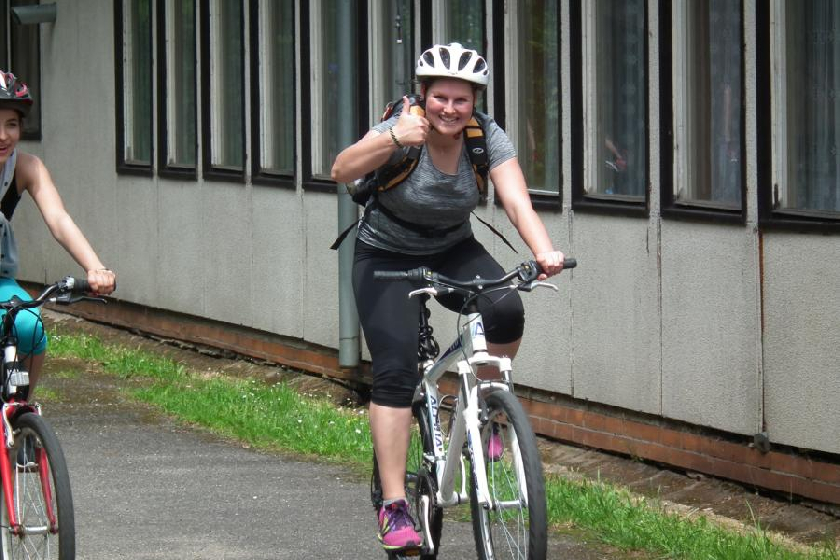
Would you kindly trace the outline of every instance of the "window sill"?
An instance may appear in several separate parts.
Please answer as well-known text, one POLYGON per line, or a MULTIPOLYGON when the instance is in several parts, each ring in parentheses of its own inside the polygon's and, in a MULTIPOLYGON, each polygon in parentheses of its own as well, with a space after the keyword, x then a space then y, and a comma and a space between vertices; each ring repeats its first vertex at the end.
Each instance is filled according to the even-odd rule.
POLYGON ((572 207, 575 211, 588 212, 607 215, 616 215, 643 218, 647 218, 649 214, 645 200, 638 197, 630 197, 587 195, 573 199, 572 207))

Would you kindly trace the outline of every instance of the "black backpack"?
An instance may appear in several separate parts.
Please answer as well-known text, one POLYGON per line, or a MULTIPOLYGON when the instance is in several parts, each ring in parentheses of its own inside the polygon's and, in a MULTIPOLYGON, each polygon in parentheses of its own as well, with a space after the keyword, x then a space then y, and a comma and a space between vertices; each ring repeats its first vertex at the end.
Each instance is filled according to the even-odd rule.
MULTIPOLYGON (((353 201, 365 208, 365 216, 375 207, 393 221, 408 229, 423 235, 432 236, 443 235, 461 227, 461 223, 447 228, 431 230, 427 227, 409 222, 397 216, 376 200, 378 193, 386 191, 399 185, 414 171, 418 164, 422 147, 412 147, 407 150, 403 159, 394 164, 384 166, 367 174, 362 178, 346 186, 353 201)), ((489 158, 484 130, 490 120, 489 116, 476 111, 464 129, 463 133, 469 159, 474 171, 478 190, 483 199, 486 195, 486 189, 489 172, 489 158)), ((402 112, 405 99, 401 98, 387 104, 379 122, 383 122, 402 112)), ((406 96, 409 103, 409 110, 421 116, 425 115, 424 100, 419 95, 411 94, 406 96)), ((358 223, 353 223, 340 234, 330 248, 336 250, 352 229, 358 223)), ((476 215, 476 218, 488 227, 512 249, 516 251, 504 237, 489 224, 476 215)))

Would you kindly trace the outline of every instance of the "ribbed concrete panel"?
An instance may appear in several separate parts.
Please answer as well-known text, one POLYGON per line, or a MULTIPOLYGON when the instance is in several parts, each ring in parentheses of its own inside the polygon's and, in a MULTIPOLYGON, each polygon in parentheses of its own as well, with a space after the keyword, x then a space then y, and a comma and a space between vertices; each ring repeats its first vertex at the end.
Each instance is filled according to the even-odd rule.
MULTIPOLYGON (((115 269, 121 268, 122 252, 128 246, 119 231, 121 223, 134 209, 130 207, 118 208, 116 204, 120 194, 114 169, 114 94, 113 49, 100 46, 113 44, 113 13, 96 2, 65 2, 58 9, 61 14, 57 23, 40 26, 41 72, 42 87, 35 101, 42 114, 42 141, 21 141, 19 149, 38 155, 48 167, 70 214, 88 238, 105 264, 115 269)), ((25 195, 19 205, 13 221, 21 251, 25 252, 18 277, 25 280, 50 281, 69 274, 78 276, 84 273, 50 235, 31 197, 25 195)), ((137 299, 149 298, 147 271, 144 275, 145 286, 137 292, 137 299)), ((145 178, 143 189, 154 189, 145 178)), ((140 214, 145 213, 145 204, 141 204, 140 214)), ((31 81, 28 76, 20 76, 26 81, 31 81)), ((18 75, 23 71, 12 68, 18 75)), ((135 232, 145 238, 144 232, 135 232)))
POLYGON ((647 219, 611 217, 587 214, 576 214, 573 222, 574 250, 580 264, 574 272, 572 287, 574 397, 655 414, 660 412, 660 354, 658 296, 657 239, 655 231, 649 231, 647 219))
POLYGON ((202 257, 206 316, 216 320, 245 325, 250 325, 252 284, 250 279, 252 255, 251 197, 248 189, 243 184, 205 182, 202 188, 201 204, 203 219, 201 226, 201 243, 199 247, 202 257))
MULTIPOLYGON (((549 391, 570 394, 572 387, 572 354, 571 350, 573 273, 566 271, 548 281, 559 287, 559 292, 543 288, 521 295, 526 312, 525 332, 519 354, 514 362, 515 378, 519 383, 549 391)), ((506 225, 505 235, 521 253, 515 254, 500 240, 495 241, 495 254, 501 263, 513 265, 533 257, 508 220, 503 210, 497 209, 495 220, 506 225)), ((552 240, 555 249, 572 254, 568 239, 568 216, 557 213, 546 213, 541 216, 552 240)), ((476 229, 487 230, 483 225, 477 224, 476 229)))
POLYGON ((662 330, 663 334, 662 389, 663 416, 737 433, 750 434, 759 431, 761 398, 759 375, 759 342, 757 250, 755 236, 743 226, 686 223, 662 220, 662 330))
MULTIPOLYGON (((159 237, 158 220, 157 185, 151 181, 127 177, 119 179, 116 185, 116 203, 119 225, 113 238, 94 236, 87 234, 97 252, 103 244, 113 245, 117 255, 117 263, 109 263, 103 253, 102 259, 119 274, 117 290, 113 296, 144 305, 159 307, 157 285, 164 282, 165 271, 160 270, 158 258, 159 237)), ((80 224, 84 232, 87 224, 80 224)))
MULTIPOLYGON (((339 338, 338 300, 338 253, 329 249, 337 235, 337 220, 336 195, 329 193, 306 192, 304 199, 304 240, 305 266, 301 273, 304 283, 301 290, 294 292, 303 298, 304 310, 303 330, 298 334, 308 341, 337 349, 339 338)), ((352 238, 344 243, 353 243, 352 238)))
POLYGON ((765 333, 764 340, 765 408, 767 428, 771 441, 799 447, 840 453, 840 406, 840 275, 840 244, 837 237, 775 233, 764 235, 765 274, 764 285, 765 333))
POLYGON ((304 298, 300 297, 305 283, 303 245, 299 242, 302 236, 303 213, 300 208, 302 203, 294 189, 260 186, 253 186, 252 191, 253 237, 252 282, 252 327, 291 337, 299 337, 302 330, 302 312, 305 302, 304 298))
MULTIPOLYGON (((194 182, 182 182, 162 179, 159 183, 159 200, 157 220, 154 224, 160 231, 158 254, 158 268, 161 277, 158 281, 157 302, 155 306, 200 316, 204 316, 206 295, 204 276, 195 272, 205 270, 205 255, 202 249, 202 238, 204 234, 205 220, 202 204, 195 198, 203 193, 203 186, 194 182)), ((217 260, 220 265, 224 260, 217 260)))

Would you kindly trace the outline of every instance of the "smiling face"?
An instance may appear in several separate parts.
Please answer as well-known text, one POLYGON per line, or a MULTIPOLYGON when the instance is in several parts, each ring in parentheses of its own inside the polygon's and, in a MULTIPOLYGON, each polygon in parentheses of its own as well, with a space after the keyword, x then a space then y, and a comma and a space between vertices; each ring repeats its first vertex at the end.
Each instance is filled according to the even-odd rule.
POLYGON ((455 135, 460 134, 471 118, 475 106, 476 96, 473 85, 462 80, 445 78, 436 80, 424 89, 426 117, 433 129, 441 134, 455 135))
POLYGON ((20 139, 21 131, 21 120, 18 112, 11 109, 0 109, 0 166, 4 165, 11 155, 20 139))

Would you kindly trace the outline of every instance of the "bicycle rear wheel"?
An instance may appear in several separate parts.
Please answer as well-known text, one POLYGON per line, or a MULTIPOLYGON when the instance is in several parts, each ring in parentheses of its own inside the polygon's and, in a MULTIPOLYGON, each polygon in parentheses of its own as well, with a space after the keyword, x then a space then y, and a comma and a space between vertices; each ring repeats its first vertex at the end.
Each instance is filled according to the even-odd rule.
MULTIPOLYGON (((13 422, 15 448, 11 449, 13 500, 15 517, 19 526, 17 533, 11 526, 4 499, 0 500, 0 528, 3 558, 7 560, 42 559, 73 560, 75 556, 75 534, 73 504, 68 473, 64 456, 54 432, 48 423, 38 414, 29 412, 18 416, 13 422)), ((0 499, 4 497, 0 486, 0 499)))
POLYGON ((470 492, 473 527, 479 560, 502 559, 517 559, 540 560, 546 558, 547 542, 547 516, 544 480, 539 452, 528 418, 515 395, 505 391, 496 391, 486 396, 488 420, 482 427, 481 451, 484 456, 491 508, 487 509, 478 504, 475 471, 471 468, 472 482, 470 492), (491 438, 496 441, 489 445, 491 438))

